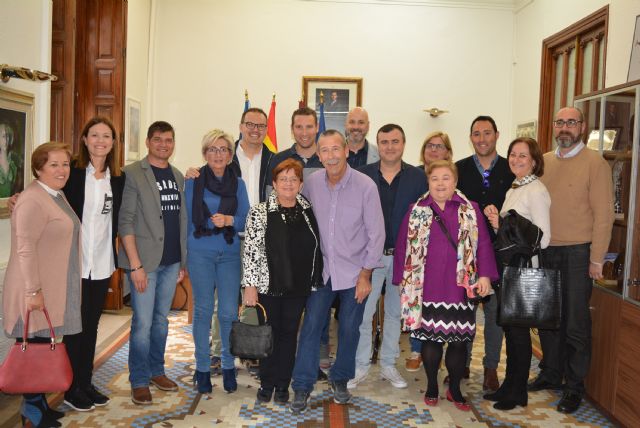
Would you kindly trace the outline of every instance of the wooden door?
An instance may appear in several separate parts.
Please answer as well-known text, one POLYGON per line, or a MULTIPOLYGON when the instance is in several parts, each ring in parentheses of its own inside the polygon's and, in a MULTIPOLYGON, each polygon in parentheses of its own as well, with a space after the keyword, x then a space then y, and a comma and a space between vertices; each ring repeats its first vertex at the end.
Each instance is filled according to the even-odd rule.
POLYGON ((74 138, 73 129, 75 61, 75 30, 76 0, 54 0, 52 4, 52 40, 51 71, 59 80, 51 82, 51 105, 50 140, 73 144, 74 138))

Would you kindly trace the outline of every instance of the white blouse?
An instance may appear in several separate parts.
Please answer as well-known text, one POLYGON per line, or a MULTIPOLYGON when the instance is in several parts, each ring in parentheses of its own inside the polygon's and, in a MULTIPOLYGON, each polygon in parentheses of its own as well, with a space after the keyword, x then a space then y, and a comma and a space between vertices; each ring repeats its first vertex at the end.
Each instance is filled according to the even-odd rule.
POLYGON ((539 178, 527 184, 517 188, 508 190, 501 211, 501 215, 505 215, 510 209, 514 209, 519 214, 529 220, 541 229, 543 233, 541 244, 541 248, 545 248, 549 245, 551 236, 550 217, 550 211, 551 199, 546 187, 539 178))

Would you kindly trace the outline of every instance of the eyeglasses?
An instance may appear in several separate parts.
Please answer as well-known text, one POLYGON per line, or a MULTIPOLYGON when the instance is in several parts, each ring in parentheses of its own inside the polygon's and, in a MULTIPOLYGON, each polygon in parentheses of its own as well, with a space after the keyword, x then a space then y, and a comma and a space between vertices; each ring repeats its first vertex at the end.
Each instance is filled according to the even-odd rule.
POLYGON ((577 120, 573 119, 565 120, 567 121, 560 119, 553 121, 554 128, 561 128, 566 125, 568 129, 569 128, 575 128, 578 124, 584 122, 581 120, 577 120))
POLYGON ((289 183, 296 184, 300 182, 300 180, 298 177, 294 176, 292 177, 278 177, 277 180, 280 183, 289 183))
POLYGON ((250 122, 244 122, 244 124, 248 129, 252 130, 256 128, 261 131, 266 129, 268 125, 264 124, 257 124, 250 122))
POLYGON ((426 149, 431 150, 441 151, 446 149, 446 146, 442 144, 437 144, 427 143, 425 146, 426 149))
POLYGON ((483 181, 482 183, 483 187, 488 188, 490 187, 489 177, 491 173, 491 171, 490 170, 486 170, 482 173, 483 181))
POLYGON ((229 148, 225 147, 208 147, 206 150, 206 152, 212 154, 217 155, 215 154, 220 154, 224 155, 230 152, 229 148))

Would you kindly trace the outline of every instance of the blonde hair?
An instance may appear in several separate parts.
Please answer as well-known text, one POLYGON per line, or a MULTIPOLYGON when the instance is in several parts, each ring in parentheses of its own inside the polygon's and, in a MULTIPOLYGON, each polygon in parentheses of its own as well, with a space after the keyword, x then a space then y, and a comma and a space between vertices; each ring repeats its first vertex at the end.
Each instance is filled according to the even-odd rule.
POLYGON ((448 153, 448 160, 451 160, 453 156, 453 153, 451 144, 450 139, 447 133, 440 131, 436 131, 427 135, 422 145, 420 152, 420 161, 422 164, 426 164, 424 156, 424 152, 427 144, 434 138, 438 137, 442 139, 443 142, 448 153))
POLYGON ((220 129, 214 129, 204 134, 202 141, 202 148, 201 148, 203 156, 205 156, 207 150, 213 143, 219 139, 223 139, 226 143, 232 157, 234 154, 234 140, 232 136, 224 131, 220 129))

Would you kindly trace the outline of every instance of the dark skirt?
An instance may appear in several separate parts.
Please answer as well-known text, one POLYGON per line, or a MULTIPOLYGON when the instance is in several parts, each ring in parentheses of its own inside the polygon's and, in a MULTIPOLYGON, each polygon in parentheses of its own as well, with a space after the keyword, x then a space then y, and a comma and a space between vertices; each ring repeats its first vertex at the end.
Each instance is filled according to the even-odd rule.
POLYGON ((465 303, 454 303, 450 304, 441 302, 423 302, 422 311, 422 319, 421 328, 411 332, 411 337, 424 341, 449 342, 463 342, 472 341, 475 335, 476 327, 474 305, 465 303))

